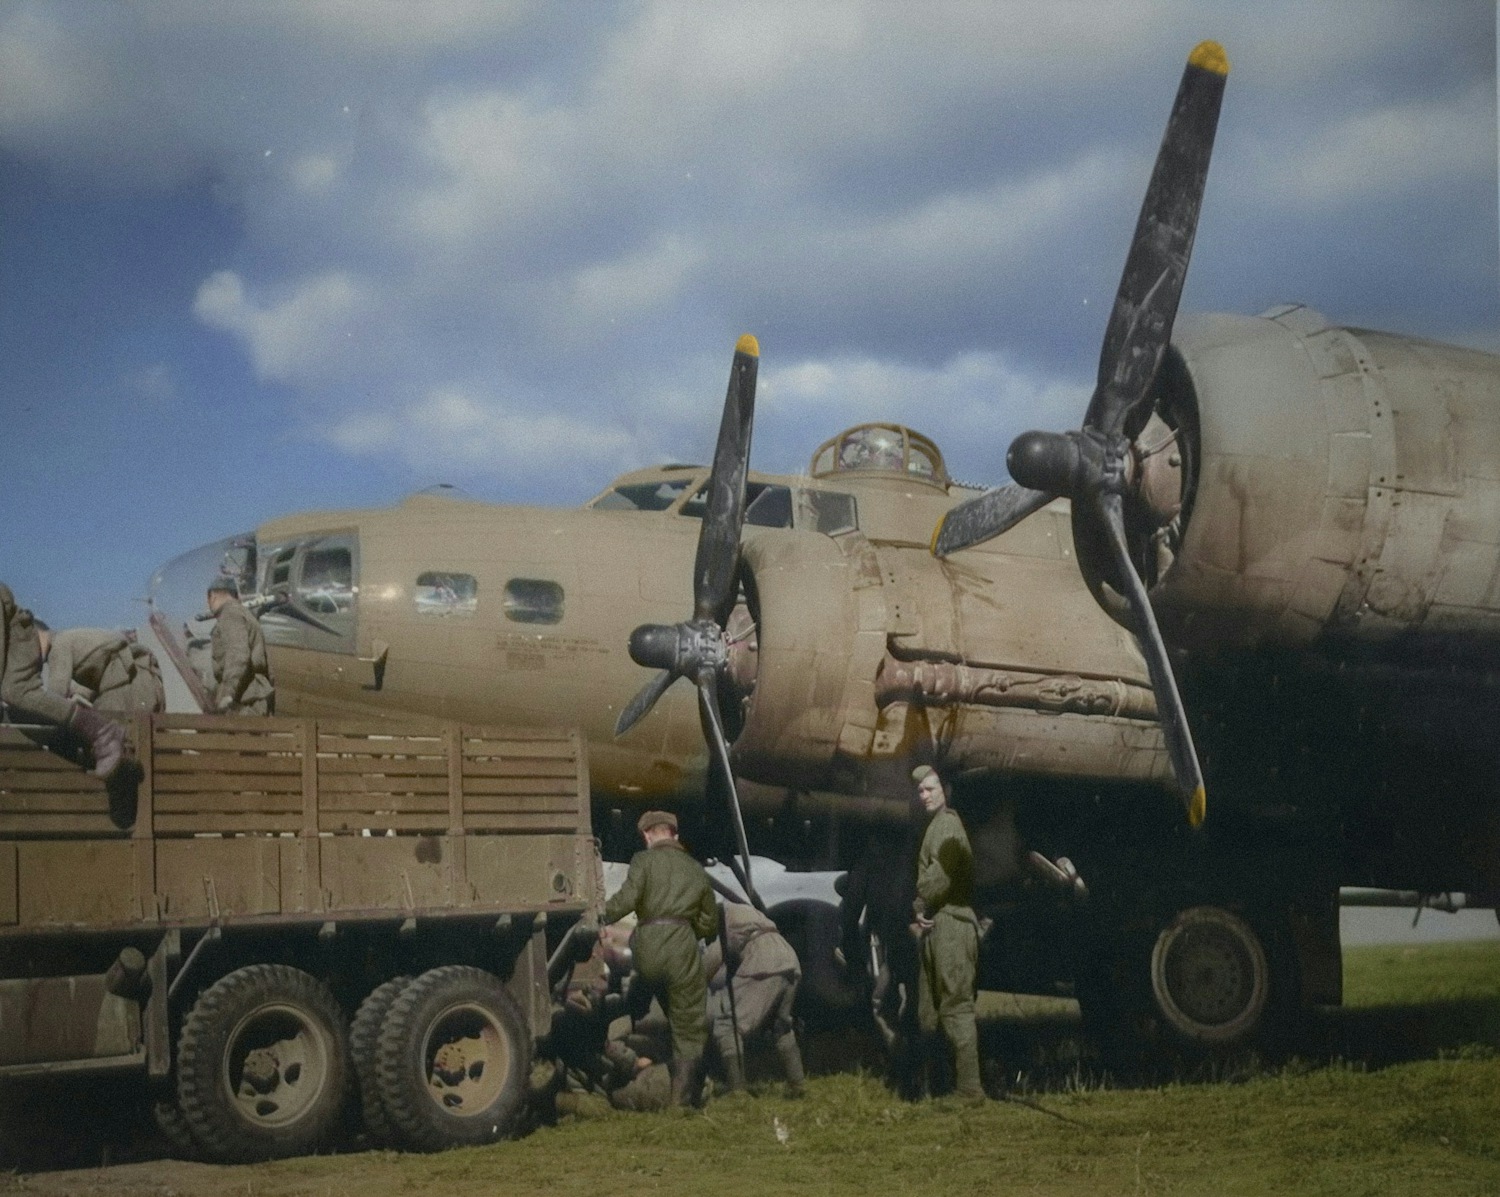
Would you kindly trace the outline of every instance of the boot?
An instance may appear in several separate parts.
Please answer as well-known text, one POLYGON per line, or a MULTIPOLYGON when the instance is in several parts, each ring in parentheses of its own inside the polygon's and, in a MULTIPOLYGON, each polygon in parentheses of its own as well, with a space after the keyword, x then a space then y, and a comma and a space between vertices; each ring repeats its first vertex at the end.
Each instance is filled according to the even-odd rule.
POLYGON ((776 1040, 775 1045, 785 1080, 787 1098, 801 1098, 804 1094, 804 1083, 805 1077, 803 1063, 797 1039, 794 1031, 788 1031, 776 1040))
POLYGON ((743 1093, 745 1089, 745 1075, 741 1056, 731 1044, 728 1050, 721 1050, 722 1057, 726 1080, 727 1090, 730 1095, 743 1093))
POLYGON ((124 728, 118 723, 101 715, 91 708, 75 704, 67 725, 88 740, 95 763, 93 773, 100 778, 108 778, 119 766, 124 756, 125 738, 124 728))
POLYGON ((675 1057, 670 1063, 669 1069, 671 1082, 670 1095, 670 1105, 680 1107, 696 1107, 701 1100, 701 1093, 697 1091, 696 1081, 698 1073, 699 1057, 675 1057))

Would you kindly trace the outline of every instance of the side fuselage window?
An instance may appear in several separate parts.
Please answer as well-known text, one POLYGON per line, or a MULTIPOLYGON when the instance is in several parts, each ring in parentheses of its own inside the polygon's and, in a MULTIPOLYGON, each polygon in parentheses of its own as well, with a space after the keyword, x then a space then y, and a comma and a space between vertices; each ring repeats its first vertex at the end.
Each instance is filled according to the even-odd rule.
POLYGON ((427 571, 417 577, 414 592, 415 607, 418 615, 449 616, 467 616, 476 613, 478 602, 478 580, 470 574, 441 571, 427 571))
POLYGON ((503 606, 505 617, 512 621, 527 624, 556 624, 562 620, 564 608, 564 589, 556 582, 539 579, 513 578, 507 582, 504 589, 503 606))

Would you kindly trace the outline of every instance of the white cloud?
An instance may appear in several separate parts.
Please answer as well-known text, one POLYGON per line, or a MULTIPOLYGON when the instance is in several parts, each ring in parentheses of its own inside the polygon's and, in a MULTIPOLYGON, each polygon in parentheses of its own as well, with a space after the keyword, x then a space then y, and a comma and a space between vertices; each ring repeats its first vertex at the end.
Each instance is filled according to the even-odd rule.
POLYGON ((616 423, 591 417, 518 409, 502 400, 453 388, 436 389, 404 407, 384 412, 355 412, 342 417, 324 432, 325 439, 343 451, 357 455, 397 456, 418 469, 445 468, 462 475, 498 471, 530 478, 565 471, 603 472, 630 468, 643 460, 634 437, 616 423))
POLYGON ((1357 111, 1293 139, 1260 143, 1251 157, 1248 184, 1265 197, 1317 208, 1338 208, 1418 190, 1440 191, 1486 174, 1493 178, 1496 96, 1492 85, 1473 88, 1459 96, 1390 104, 1357 111))
POLYGON ((380 341, 373 328, 379 301, 364 285, 345 272, 330 272, 297 282, 266 303, 250 297, 239 273, 220 270, 202 283, 193 302, 194 316, 209 326, 234 334, 244 343, 258 376, 265 381, 308 384, 346 373, 355 364, 366 370, 370 363, 364 355, 380 341))

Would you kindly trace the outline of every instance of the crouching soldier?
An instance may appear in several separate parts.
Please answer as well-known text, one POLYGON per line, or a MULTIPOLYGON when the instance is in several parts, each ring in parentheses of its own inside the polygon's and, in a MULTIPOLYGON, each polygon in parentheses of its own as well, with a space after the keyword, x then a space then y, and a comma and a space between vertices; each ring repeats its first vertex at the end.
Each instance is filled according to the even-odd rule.
POLYGON ((94 774, 107 779, 118 769, 124 757, 124 730, 121 725, 89 708, 46 688, 42 680, 43 652, 37 625, 30 611, 18 606, 10 589, 0 583, 0 700, 18 716, 71 729, 87 742, 94 758, 94 774))
POLYGON ((800 1097, 803 1091, 804 1069, 793 1021, 793 1009, 801 976, 800 963, 791 945, 780 934, 771 918, 745 903, 727 903, 723 908, 723 927, 719 939, 705 952, 705 969, 712 978, 709 1011, 714 1041, 723 1062, 730 1092, 743 1091, 745 1080, 743 1061, 744 1046, 752 1036, 765 1029, 773 1038, 789 1097, 800 1097))
POLYGON ((636 975, 632 989, 631 1007, 647 993, 659 998, 670 1020, 672 1045, 671 1098, 674 1104, 687 1105, 696 1097, 698 1070, 707 1039, 706 981, 697 941, 714 937, 718 927, 718 909, 706 872, 679 844, 676 817, 668 812, 650 811, 637 822, 647 847, 633 856, 624 885, 606 902, 603 923, 613 923, 634 911, 640 919, 631 941, 636 975))

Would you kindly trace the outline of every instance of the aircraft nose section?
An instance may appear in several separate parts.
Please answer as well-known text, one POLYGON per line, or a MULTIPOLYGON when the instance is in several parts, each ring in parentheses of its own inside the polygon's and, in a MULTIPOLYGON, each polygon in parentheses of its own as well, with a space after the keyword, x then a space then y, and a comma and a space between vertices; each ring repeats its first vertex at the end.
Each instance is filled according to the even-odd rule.
POLYGON ((247 597, 256 590, 256 540, 253 532, 227 537, 192 550, 164 564, 153 573, 146 588, 150 624, 170 660, 200 706, 207 710, 208 692, 203 679, 212 677, 209 642, 213 624, 206 610, 206 594, 209 584, 222 577, 233 579, 240 594, 247 597))

